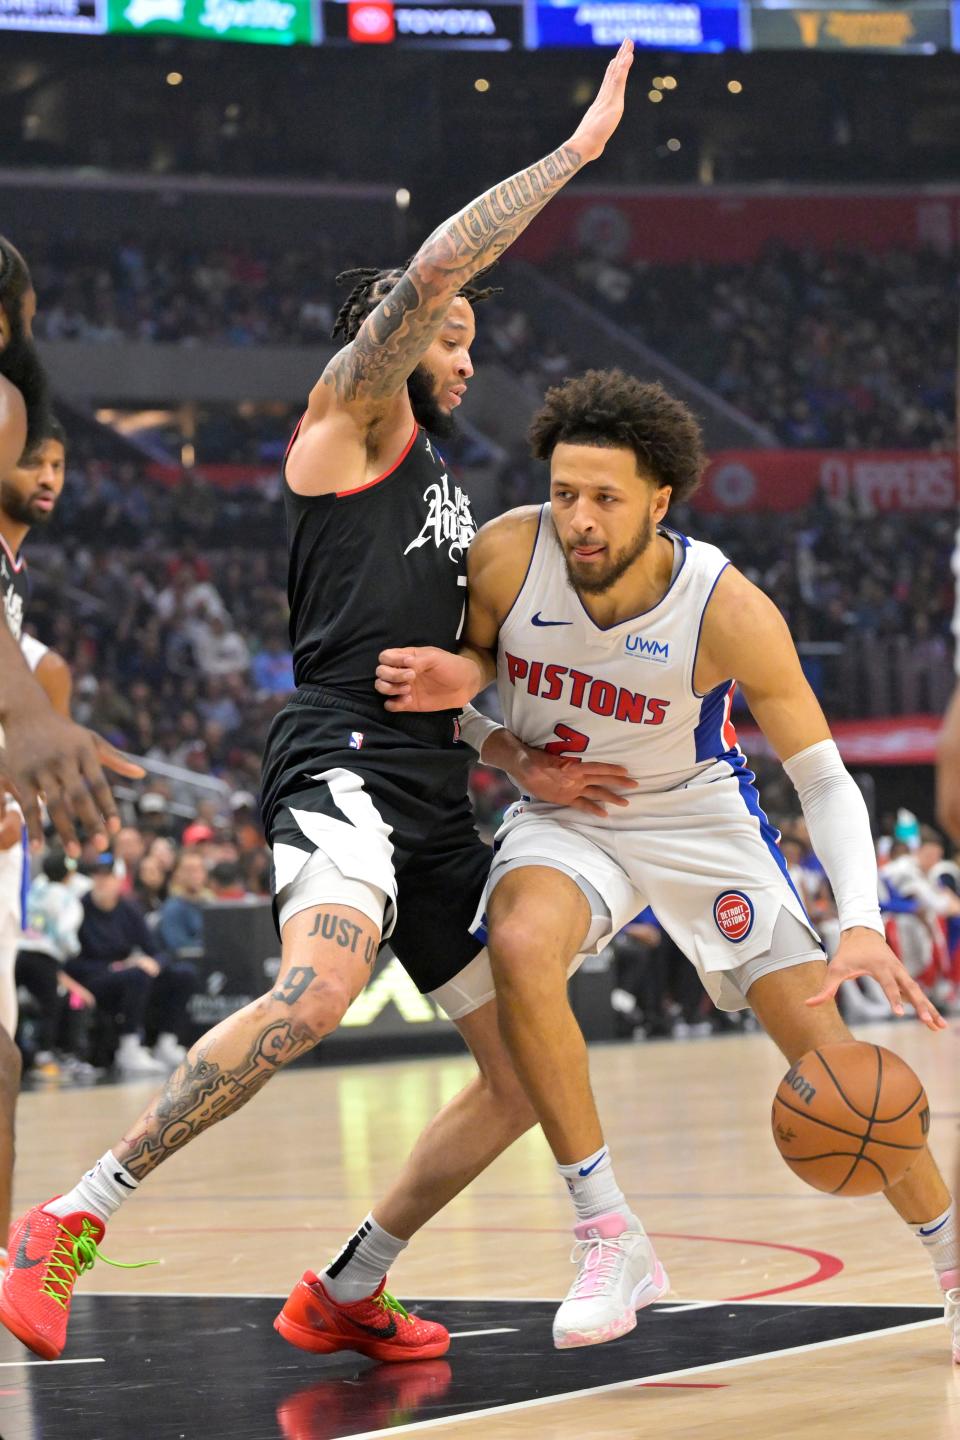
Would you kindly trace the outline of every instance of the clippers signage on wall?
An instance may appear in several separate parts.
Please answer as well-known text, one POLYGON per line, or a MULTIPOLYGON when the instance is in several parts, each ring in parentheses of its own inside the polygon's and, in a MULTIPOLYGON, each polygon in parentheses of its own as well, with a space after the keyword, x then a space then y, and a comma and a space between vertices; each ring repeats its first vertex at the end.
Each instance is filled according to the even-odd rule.
POLYGON ((643 261, 654 264, 679 264, 697 260, 741 264, 758 258, 771 243, 828 252, 837 248, 879 252, 897 249, 916 251, 932 248, 945 254, 960 246, 960 187, 952 185, 900 190, 858 188, 855 192, 827 187, 795 187, 778 195, 731 185, 672 191, 635 189, 628 195, 583 185, 558 196, 518 240, 510 254, 538 265, 552 256, 583 252, 615 262, 643 261))
POLYGON ((325 38, 327 42, 351 45, 388 45, 397 48, 442 49, 507 50, 521 47, 523 42, 523 10, 521 4, 403 4, 388 0, 325 0, 323 8, 325 38))
POLYGON ((311 0, 107 0, 109 8, 109 30, 118 33, 169 33, 200 38, 285 45, 316 42, 311 0))
POLYGON ((927 54, 951 48, 951 20, 949 0, 932 0, 906 4, 848 3, 844 5, 793 3, 765 3, 761 0, 753 0, 751 11, 752 47, 757 50, 778 49, 837 50, 910 54, 927 54))
POLYGON ((631 38, 639 48, 715 52, 741 48, 741 14, 739 5, 728 0, 701 0, 697 3, 684 3, 680 0, 655 0, 651 3, 606 3, 601 0, 539 0, 535 8, 536 22, 530 43, 542 47, 616 47, 624 37, 631 38))
POLYGON ((953 455, 928 452, 859 452, 804 450, 782 451, 754 451, 721 452, 713 457, 693 502, 696 508, 712 512, 793 511, 815 502, 818 496, 843 506, 853 514, 867 515, 878 512, 954 511, 957 505, 957 464, 953 455))
POLYGON ((0 29, 72 33, 96 35, 104 33, 107 27, 106 0, 0 0, 0 29))

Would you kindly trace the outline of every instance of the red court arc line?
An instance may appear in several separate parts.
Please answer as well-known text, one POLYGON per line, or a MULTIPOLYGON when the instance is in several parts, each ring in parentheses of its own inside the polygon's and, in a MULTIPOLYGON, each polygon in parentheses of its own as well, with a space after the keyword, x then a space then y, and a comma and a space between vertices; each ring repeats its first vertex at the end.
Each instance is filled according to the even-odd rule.
MULTIPOLYGON (((731 1297, 723 1297, 715 1303, 730 1303, 766 1298, 824 1282, 838 1275, 844 1268, 844 1263, 839 1257, 813 1249, 782 1243, 716 1236, 678 1234, 670 1232, 650 1232, 653 1239, 681 1240, 738 1245, 779 1250, 803 1256, 815 1262, 817 1268, 812 1274, 797 1281, 731 1297)), ((331 1226, 302 1224, 298 1225, 271 1227, 265 1232, 262 1226, 196 1226, 184 1227, 146 1226, 146 1234, 244 1234, 248 1233, 301 1234, 320 1233, 337 1229, 331 1226)), ((504 1234, 569 1234, 557 1227, 473 1226, 438 1226, 433 1227, 435 1233, 504 1234)))
POLYGON ((758 1291, 725 1298, 722 1303, 760 1299, 821 1283, 839 1274, 844 1268, 843 1260, 826 1252, 782 1243, 712 1236, 671 1234, 666 1232, 656 1232, 653 1237, 657 1239, 686 1240, 742 1245, 763 1248, 770 1248, 804 1256, 816 1262, 817 1268, 812 1274, 800 1280, 758 1291))

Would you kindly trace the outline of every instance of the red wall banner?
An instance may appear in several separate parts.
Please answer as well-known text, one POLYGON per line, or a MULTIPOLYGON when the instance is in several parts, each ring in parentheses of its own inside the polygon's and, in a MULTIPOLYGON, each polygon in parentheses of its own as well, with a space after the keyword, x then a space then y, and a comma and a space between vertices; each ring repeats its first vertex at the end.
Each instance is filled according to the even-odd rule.
POLYGON ((710 187, 699 190, 602 191, 581 188, 558 197, 516 243, 511 253, 533 263, 585 251, 621 260, 643 260, 659 264, 684 263, 694 260, 737 263, 753 260, 774 242, 794 248, 880 252, 891 249, 920 250, 930 248, 946 254, 960 248, 960 189, 947 187, 925 190, 791 190, 782 194, 710 187))
MULTIPOLYGON (((933 764, 936 757, 937 740, 942 726, 942 716, 919 714, 886 718, 835 721, 831 725, 831 731, 845 762, 850 765, 886 765, 933 764)), ((772 754, 771 748, 760 731, 753 726, 737 724, 738 740, 747 755, 772 754)))
POLYGON ((812 450, 768 451, 767 450, 720 452, 712 457, 702 484, 692 501, 695 508, 709 512, 792 511, 807 505, 820 493, 833 501, 845 503, 854 513, 954 510, 958 502, 957 464, 955 455, 915 451, 856 452, 812 450))

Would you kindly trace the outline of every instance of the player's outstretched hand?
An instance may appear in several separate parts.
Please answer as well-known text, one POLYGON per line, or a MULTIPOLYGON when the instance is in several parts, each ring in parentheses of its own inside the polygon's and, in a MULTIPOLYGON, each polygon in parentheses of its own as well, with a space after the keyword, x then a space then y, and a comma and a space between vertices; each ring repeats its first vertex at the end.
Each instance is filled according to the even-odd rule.
POLYGON ((482 689, 484 678, 477 663, 466 656, 461 656, 436 647, 389 648, 380 653, 376 674, 375 689, 386 698, 385 709, 397 712, 416 712, 461 709, 482 689))
POLYGON ((4 724, 5 748, 0 759, 0 767, 22 807, 31 838, 39 843, 43 837, 39 802, 44 799, 52 822, 70 855, 79 855, 80 849, 75 823, 81 823, 90 835, 104 843, 121 825, 103 766, 129 778, 141 778, 145 771, 99 735, 61 716, 46 701, 7 715, 4 724))
POLYGON ((937 821, 955 843, 960 844, 960 684, 958 684, 947 712, 939 741, 936 786, 937 821))
POLYGON ((932 1031, 946 1029, 946 1022, 878 932, 864 928, 844 932, 834 958, 828 965, 826 983, 820 992, 806 1001, 806 1005, 815 1006, 835 997, 841 983, 859 976, 870 976, 881 986, 895 1014, 904 1015, 904 1001, 913 1006, 919 1019, 932 1031))
POLYGON ((623 114, 626 82, 634 57, 633 40, 625 39, 614 57, 608 65, 597 96, 585 114, 569 143, 586 162, 599 157, 619 124, 623 114))
POLYGON ((629 798, 625 792, 634 789, 637 783, 622 766, 599 762, 581 761, 573 757, 559 756, 525 745, 509 771, 524 793, 542 801, 566 807, 594 816, 605 816, 610 806, 628 806, 629 798))

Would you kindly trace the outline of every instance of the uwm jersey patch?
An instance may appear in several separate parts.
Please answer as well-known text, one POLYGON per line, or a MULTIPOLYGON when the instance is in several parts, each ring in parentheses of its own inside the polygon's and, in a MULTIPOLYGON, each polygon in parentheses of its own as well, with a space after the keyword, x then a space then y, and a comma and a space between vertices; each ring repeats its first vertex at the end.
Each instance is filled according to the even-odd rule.
POLYGON ((694 690, 693 675, 703 614, 728 559, 717 549, 661 527, 676 549, 673 579, 661 601, 651 610, 607 628, 597 626, 569 582, 563 554, 555 532, 549 505, 544 505, 525 582, 499 634, 498 689, 506 725, 527 742, 553 753, 624 765, 638 783, 637 794, 671 789, 692 780, 723 759, 735 767, 743 762, 730 716, 734 686, 731 680, 702 696, 694 690))

